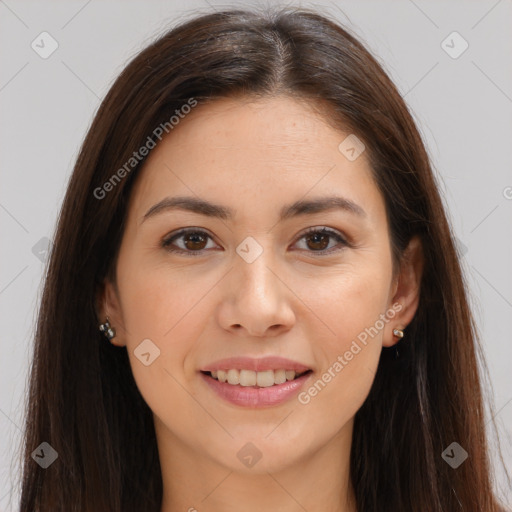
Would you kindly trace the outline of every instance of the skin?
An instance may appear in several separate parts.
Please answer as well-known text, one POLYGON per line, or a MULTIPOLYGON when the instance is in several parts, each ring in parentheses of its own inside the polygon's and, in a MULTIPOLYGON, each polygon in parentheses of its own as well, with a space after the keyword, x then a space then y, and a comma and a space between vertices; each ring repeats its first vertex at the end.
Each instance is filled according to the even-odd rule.
POLYGON ((373 180, 364 152, 352 163, 337 148, 347 135, 331 126, 307 104, 285 96, 260 99, 223 99, 194 108, 150 154, 132 192, 116 270, 117 286, 106 280, 101 299, 101 319, 108 315, 118 334, 111 342, 127 349, 136 384, 153 413, 164 486, 162 512, 195 511, 356 511, 349 475, 349 459, 354 415, 364 402, 373 381, 382 347, 397 343, 393 328, 407 328, 417 309, 422 265, 420 241, 412 239, 398 272, 394 275, 384 200, 373 180), (224 357, 277 355, 298 361, 314 369, 306 390, 346 352, 359 335, 396 304, 401 308, 367 343, 308 404, 299 403, 296 396, 280 405, 259 409, 243 408, 221 400, 200 378, 199 368, 224 357), (236 210, 232 222, 181 210, 164 211, 143 221, 144 214, 164 197, 180 195, 199 197, 236 210), (334 194, 352 200, 366 212, 363 217, 344 210, 334 210, 277 221, 280 208, 300 199, 310 199, 334 194), (175 254, 160 246, 163 239, 185 227, 201 228, 211 237, 201 240, 174 239, 174 247, 201 255, 175 254), (351 241, 349 247, 328 236, 324 246, 304 236, 305 229, 328 227, 351 241), (248 235, 254 238, 264 251, 253 263, 246 262, 235 250, 248 235), (149 366, 143 365, 133 352, 148 337, 161 352, 149 366), (254 443, 262 457, 251 469, 243 465, 236 454, 247 442, 254 443))

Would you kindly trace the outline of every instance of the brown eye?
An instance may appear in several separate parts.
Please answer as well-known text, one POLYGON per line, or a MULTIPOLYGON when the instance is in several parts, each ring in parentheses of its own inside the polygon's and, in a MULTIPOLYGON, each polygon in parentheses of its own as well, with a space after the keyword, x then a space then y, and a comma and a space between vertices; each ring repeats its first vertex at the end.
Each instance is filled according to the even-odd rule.
POLYGON ((324 250, 328 246, 330 237, 331 236, 318 232, 307 236, 306 238, 310 243, 309 247, 315 250, 324 250))
MULTIPOLYGON (((208 245, 209 240, 213 241, 212 237, 206 232, 199 229, 190 228, 182 230, 168 238, 162 241, 162 247, 170 252, 188 255, 197 256, 202 255, 203 251, 214 248, 208 245)), ((350 245, 340 234, 327 228, 310 228, 299 240, 306 240, 304 251, 312 253, 318 253, 319 256, 326 255, 336 252, 350 245), (333 240, 338 243, 329 248, 330 242, 333 240)))
POLYGON ((194 255, 200 255, 202 251, 208 248, 207 245, 209 239, 211 239, 210 235, 204 231, 195 229, 187 229, 181 231, 162 242, 162 246, 168 251, 173 252, 184 253, 194 255), (174 244, 176 240, 180 241, 182 245, 174 244))
POLYGON ((206 237, 199 233, 192 233, 190 234, 184 235, 183 240, 185 245, 187 249, 194 250, 199 250, 204 249, 206 242, 206 237))
POLYGON ((319 253, 318 255, 326 255, 340 250, 350 245, 340 234, 327 228, 314 228, 310 228, 299 240, 305 239, 305 248, 308 252, 319 253), (331 239, 338 243, 328 249, 331 239), (337 244, 339 247, 335 248, 337 244))

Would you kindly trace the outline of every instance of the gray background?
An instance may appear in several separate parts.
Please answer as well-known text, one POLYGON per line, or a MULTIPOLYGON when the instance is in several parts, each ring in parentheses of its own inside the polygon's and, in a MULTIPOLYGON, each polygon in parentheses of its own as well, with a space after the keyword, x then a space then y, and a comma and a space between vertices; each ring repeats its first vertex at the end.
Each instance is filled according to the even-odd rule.
MULTIPOLYGON (((2 63, 0 74, 1 164, 0 213, 1 233, 0 301, 1 315, 0 405, 0 512, 16 510, 18 491, 15 485, 19 470, 17 453, 23 421, 25 394, 34 324, 45 265, 45 237, 51 240, 58 210, 80 145, 99 103, 130 57, 190 11, 249 4, 245 2, 222 3, 190 0, 166 2, 125 1, 35 2, 0 0, 0 47, 2 63), (43 30, 48 32, 60 45, 52 55, 44 60, 30 46, 43 30)), ((286 3, 314 7, 334 16, 360 36, 394 80, 412 110, 426 142, 444 194, 463 257, 472 303, 490 371, 494 409, 486 414, 496 416, 506 466, 512 474, 512 393, 511 378, 512 346, 510 333, 512 326, 512 225, 512 0, 434 2, 403 0, 399 1, 286 3), (456 59, 447 54, 440 44, 455 30, 469 43, 469 48, 456 59)), ((495 456, 498 484, 507 502, 512 503, 511 487, 495 456)), ((462 48, 460 41, 448 39, 453 51, 462 48)))

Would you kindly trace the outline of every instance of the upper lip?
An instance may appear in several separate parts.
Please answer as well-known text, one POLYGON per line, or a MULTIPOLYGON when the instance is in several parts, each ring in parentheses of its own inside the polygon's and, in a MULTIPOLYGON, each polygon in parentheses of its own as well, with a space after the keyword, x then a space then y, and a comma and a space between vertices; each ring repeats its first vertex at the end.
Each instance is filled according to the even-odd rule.
POLYGON ((272 370, 293 370, 297 373, 308 371, 310 368, 296 361, 276 356, 269 356, 261 358, 253 358, 240 356, 219 360, 203 367, 200 371, 212 371, 232 369, 259 371, 272 370))

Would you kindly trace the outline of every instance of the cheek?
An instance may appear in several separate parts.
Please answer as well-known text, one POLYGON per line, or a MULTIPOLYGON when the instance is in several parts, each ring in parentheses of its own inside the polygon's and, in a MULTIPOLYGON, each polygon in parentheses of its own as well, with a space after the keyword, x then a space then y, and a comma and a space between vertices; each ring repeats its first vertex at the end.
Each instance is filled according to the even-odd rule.
POLYGON ((388 276, 381 266, 376 265, 363 271, 360 266, 357 271, 345 271, 335 279, 330 280, 328 287, 319 287, 311 297, 313 304, 312 309, 322 321, 323 328, 315 333, 310 333, 311 339, 315 341, 315 348, 319 370, 311 387, 305 390, 301 403, 315 403, 313 407, 326 408, 333 407, 346 420, 352 416, 362 404, 368 394, 376 372, 382 347, 383 328, 391 319, 385 315, 388 302, 389 284, 388 276))
POLYGON ((317 283, 308 295, 307 303, 311 309, 323 322, 326 328, 321 331, 325 334, 325 346, 329 352, 341 350, 348 343, 374 324, 385 311, 389 300, 391 273, 387 271, 386 265, 375 263, 364 266, 360 265, 347 268, 340 272, 326 277, 324 283, 317 283))
POLYGON ((195 376, 197 369, 197 342, 204 333, 205 323, 212 319, 211 303, 208 299, 208 291, 213 289, 219 280, 219 276, 213 273, 209 276, 204 273, 199 277, 192 265, 179 267, 159 264, 153 265, 134 259, 130 261, 126 259, 118 265, 119 290, 123 300, 122 305, 127 333, 126 342, 133 374, 139 388, 146 401, 154 411, 162 409, 163 399, 162 391, 172 391, 172 395, 165 397, 165 408, 179 399, 179 383, 184 384, 191 376, 195 376), (158 357, 148 366, 144 366, 136 356, 141 342, 149 338, 158 348, 158 357))
POLYGON ((195 341, 199 338, 201 326, 194 315, 206 315, 196 293, 179 282, 178 277, 172 279, 163 272, 132 273, 125 283, 123 309, 127 319, 128 331, 126 341, 132 373, 138 389, 149 408, 164 424, 173 426, 173 430, 186 439, 188 423, 177 419, 171 412, 177 410, 184 411, 189 410, 195 403, 185 389, 187 385, 184 370, 195 341), (144 352, 150 352, 150 364, 146 366, 139 357, 144 352), (140 349, 142 340, 150 339, 152 343, 142 353, 140 349))
POLYGON ((166 345, 171 344, 178 331, 182 330, 184 326, 193 327, 197 323, 189 321, 200 309, 201 299, 208 289, 208 284, 201 280, 195 280, 188 270, 176 268, 165 268, 160 265, 152 266, 135 261, 126 265, 123 271, 119 270, 120 284, 120 292, 123 299, 123 313, 129 333, 128 340, 132 343, 141 337, 153 337, 159 344, 166 345))

